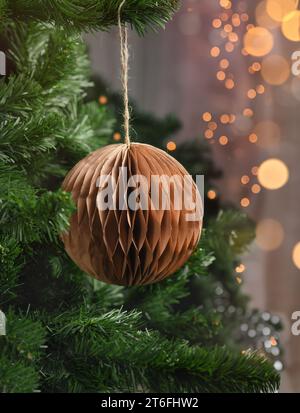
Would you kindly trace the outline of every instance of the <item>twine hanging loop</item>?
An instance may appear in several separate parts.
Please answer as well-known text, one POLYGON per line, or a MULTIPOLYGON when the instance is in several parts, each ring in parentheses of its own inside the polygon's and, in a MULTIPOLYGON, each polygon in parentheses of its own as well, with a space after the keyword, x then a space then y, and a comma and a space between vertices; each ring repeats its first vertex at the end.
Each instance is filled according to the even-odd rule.
POLYGON ((129 69, 128 64, 129 57, 128 40, 128 35, 127 30, 126 23, 122 24, 121 19, 121 12, 126 0, 123 0, 120 5, 118 9, 118 22, 120 41, 120 46, 121 68, 121 79, 123 91, 123 97, 124 111, 123 115, 124 123, 123 125, 125 134, 125 142, 128 147, 130 146, 130 114, 128 92, 128 73, 129 69))

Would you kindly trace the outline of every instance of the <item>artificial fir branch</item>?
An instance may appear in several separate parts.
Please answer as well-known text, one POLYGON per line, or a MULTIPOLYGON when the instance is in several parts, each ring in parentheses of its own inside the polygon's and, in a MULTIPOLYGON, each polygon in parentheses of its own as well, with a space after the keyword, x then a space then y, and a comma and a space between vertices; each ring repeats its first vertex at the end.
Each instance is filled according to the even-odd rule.
MULTIPOLYGON (((97 360, 102 369, 102 380, 97 382, 100 389, 105 387, 105 379, 112 383, 115 379, 115 388, 119 388, 122 380, 126 380, 126 386, 121 390, 138 391, 139 386, 149 391, 172 392, 180 391, 217 392, 238 392, 273 391, 278 384, 278 376, 263 357, 255 354, 234 354, 221 348, 214 348, 208 349, 189 346, 185 341, 165 339, 155 331, 141 331, 139 327, 141 322, 140 314, 135 311, 128 313, 115 310, 102 315, 98 315, 97 309, 83 310, 61 314, 49 323, 53 342, 60 351, 67 353, 69 358, 79 360, 78 356, 88 360, 97 360), (112 374, 113 369, 117 371, 122 369, 122 379, 112 374), (68 339, 68 349, 63 345, 64 339, 68 339)), ((66 364, 64 368, 67 375, 75 379, 73 367, 66 364)), ((86 388, 95 391, 94 384, 87 377, 86 388)), ((90 374, 93 378, 93 369, 90 374)))
MULTIPOLYGON (((6 13, 14 18, 27 20, 29 19, 38 21, 49 22, 62 26, 71 31, 106 30, 112 26, 117 24, 117 15, 121 0, 53 0, 51 2, 47 0, 32 0, 29 2, 26 0, 8 0, 2 7, 2 13, 6 13)), ((127 0, 122 10, 122 20, 128 22, 139 34, 143 34, 148 28, 154 29, 163 27, 177 9, 179 4, 179 0, 127 0)))

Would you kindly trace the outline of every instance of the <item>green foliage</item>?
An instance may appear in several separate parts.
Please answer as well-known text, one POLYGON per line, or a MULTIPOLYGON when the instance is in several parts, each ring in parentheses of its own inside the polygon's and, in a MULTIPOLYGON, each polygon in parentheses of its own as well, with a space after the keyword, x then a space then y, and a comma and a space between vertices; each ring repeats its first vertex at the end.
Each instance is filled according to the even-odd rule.
POLYGON ((8 238, 0 237, 0 306, 3 306, 6 302, 11 300, 16 297, 16 290, 18 286, 18 278, 19 272, 22 266, 22 262, 19 260, 21 249, 18 243, 12 238, 8 238))
MULTIPOLYGON (((26 0, 8 0, 2 7, 2 13, 6 13, 15 18, 22 19, 27 19, 29 18, 33 20, 53 23, 62 26, 70 31, 106 30, 112 26, 117 24, 118 9, 122 1, 118 0, 54 0, 50 1, 46 0, 32 0, 29 2, 26 0)), ((149 28, 155 29, 161 27, 169 20, 177 8, 179 3, 178 0, 127 0, 122 9, 122 20, 129 23, 139 34, 142 34, 149 28)))
POLYGON ((33 392, 37 390, 39 385, 39 365, 42 354, 45 341, 46 330, 39 321, 33 321, 27 315, 17 314, 10 310, 7 314, 7 335, 4 337, 0 336, 0 393, 6 393, 33 392))
POLYGON ((62 354, 66 355, 64 363, 60 365, 60 373, 58 377, 52 360, 44 369, 46 385, 53 391, 57 390, 70 392, 95 391, 154 391, 158 392, 185 391, 188 387, 190 392, 241 392, 274 391, 278 384, 278 377, 265 359, 255 354, 237 355, 220 348, 208 349, 190 346, 184 340, 169 340, 154 331, 148 330, 144 331, 140 330, 141 319, 140 314, 135 311, 129 312, 114 310, 101 315, 101 309, 93 308, 58 315, 49 325, 52 335, 52 351, 59 349, 61 354, 55 354, 57 362, 62 360, 62 354), (89 365, 89 375, 77 374, 89 365))

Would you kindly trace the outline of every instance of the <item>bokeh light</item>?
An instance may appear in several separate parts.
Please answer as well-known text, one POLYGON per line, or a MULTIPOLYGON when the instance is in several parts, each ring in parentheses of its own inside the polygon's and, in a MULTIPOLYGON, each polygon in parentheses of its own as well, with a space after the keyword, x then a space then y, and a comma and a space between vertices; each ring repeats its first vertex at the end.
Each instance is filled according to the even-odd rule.
POLYGON ((288 61, 283 57, 279 55, 269 55, 263 59, 262 64, 261 74, 264 80, 268 83, 272 85, 281 85, 287 81, 290 75, 290 65, 288 61))
POLYGON ((241 21, 240 17, 238 13, 234 13, 232 16, 232 25, 235 27, 239 27, 241 23, 241 21))
POLYGON ((252 65, 253 70, 256 72, 260 71, 261 70, 261 66, 260 62, 254 62, 252 65))
POLYGON ((218 57, 220 55, 220 51, 219 47, 215 46, 211 48, 210 53, 212 57, 218 57))
POLYGON ((176 143, 172 141, 169 141, 167 144, 167 150, 172 151, 176 150, 176 143))
POLYGON ((245 208, 249 206, 250 205, 250 201, 249 198, 245 197, 243 198, 242 198, 240 202, 241 206, 245 208))
POLYGON ((228 138, 224 135, 220 137, 219 140, 220 145, 224 146, 228 144, 228 138))
POLYGON ((120 141, 121 139, 121 134, 119 132, 115 132, 113 135, 113 139, 116 141, 120 141))
POLYGON ((287 14, 296 10, 299 2, 299 0, 267 0, 266 6, 266 10, 268 14, 274 21, 281 22, 283 21, 287 14))
POLYGON ((267 0, 264 0, 259 3, 256 8, 255 15, 256 17, 256 21, 258 25, 269 29, 273 29, 279 26, 280 22, 273 20, 269 14, 268 13, 266 8, 267 6, 267 0))
POLYGON ((245 34, 244 39, 244 48, 250 55, 260 57, 267 55, 272 49, 274 44, 273 36, 269 30, 263 27, 258 26, 252 28, 245 34))
POLYGON ((299 270, 300 268, 300 242, 299 242, 294 246, 292 255, 293 261, 295 265, 299 270))
POLYGON ((284 237, 284 231, 282 225, 277 221, 273 219, 268 218, 261 221, 257 224, 256 229, 256 243, 262 250, 267 251, 271 251, 275 250, 280 247, 283 241, 284 237))
POLYGON ((257 94, 256 90, 254 89, 249 89, 247 93, 248 98, 251 99, 255 99, 255 98, 257 94))
POLYGON ((230 9, 232 5, 232 4, 230 0, 220 0, 219 2, 220 6, 226 9, 230 9))
POLYGON ((212 23, 212 26, 217 29, 218 27, 219 29, 222 25, 222 22, 219 18, 215 18, 212 23))
POLYGON ((101 105, 103 105, 107 104, 108 100, 106 96, 105 95, 101 95, 98 100, 101 105))
POLYGON ((252 117, 254 114, 253 110, 250 108, 245 108, 243 111, 243 115, 247 117, 252 117))
POLYGON ((218 71, 216 76, 218 80, 223 81, 225 80, 226 76, 225 72, 223 71, 218 71))
POLYGON ((298 10, 290 13, 284 17, 281 28, 282 28, 282 32, 285 37, 290 40, 296 42, 300 41, 300 11, 298 10))
POLYGON ((257 143, 258 139, 258 137, 255 133, 251 133, 249 136, 249 142, 254 144, 257 143))
POLYGON ((269 159, 263 162, 260 166, 258 170, 258 180, 261 185, 266 189, 275 190, 280 188, 284 186, 287 182, 289 178, 289 171, 285 163, 279 159, 272 158, 274 159, 269 159))
POLYGON ((250 181, 250 179, 248 175, 243 175, 241 178, 241 183, 244 185, 248 184, 250 181))
POLYGON ((210 122, 212 118, 212 117, 211 113, 207 112, 205 112, 204 114, 203 112, 202 119, 206 122, 210 122))
POLYGON ((213 200, 217 198, 217 194, 215 190, 209 190, 207 193, 207 197, 211 200, 213 200))
POLYGON ((216 130, 218 126, 216 122, 212 121, 214 122, 209 122, 208 124, 208 128, 213 131, 214 131, 216 130))
POLYGON ((233 52, 234 48, 234 44, 230 42, 227 42, 225 46, 225 50, 229 53, 233 52))
POLYGON ((237 272, 238 273, 242 273, 246 270, 246 266, 243 264, 241 264, 239 265, 235 268, 236 273, 237 272))
POLYGON ((252 193, 257 194, 261 192, 261 186, 257 184, 253 184, 255 185, 252 185, 251 189, 252 193))
POLYGON ((222 59, 220 62, 220 68, 225 69, 227 69, 229 66, 230 65, 228 60, 226 59, 222 59))
POLYGON ((230 90, 234 88, 235 84, 233 80, 231 79, 226 79, 225 86, 226 88, 230 90))
POLYGON ((204 135, 206 139, 210 139, 213 138, 214 134, 212 130, 211 129, 207 129, 204 133, 204 135))
POLYGON ((230 116, 227 114, 222 114, 220 117, 220 122, 223 124, 228 124, 230 121, 230 116))
POLYGON ((265 88, 264 85, 260 84, 258 86, 257 84, 256 91, 258 94, 263 94, 265 92, 265 88))

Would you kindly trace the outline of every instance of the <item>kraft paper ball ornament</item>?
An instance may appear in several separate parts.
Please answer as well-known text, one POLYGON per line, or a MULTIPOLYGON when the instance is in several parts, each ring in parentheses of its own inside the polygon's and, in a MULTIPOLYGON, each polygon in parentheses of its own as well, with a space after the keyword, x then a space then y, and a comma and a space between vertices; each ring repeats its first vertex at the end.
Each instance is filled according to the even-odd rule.
MULTIPOLYGON (((62 237, 67 253, 81 269, 97 279, 111 284, 126 285, 143 285, 157 282, 171 275, 183 265, 193 252, 200 238, 202 220, 190 221, 186 217, 192 211, 185 208, 185 202, 180 209, 176 206, 175 197, 183 188, 184 179, 188 174, 184 167, 166 152, 146 144, 131 143, 130 145, 122 144, 109 145, 92 153, 78 163, 68 174, 63 183, 63 189, 71 193, 77 207, 76 213, 72 216, 69 229, 62 237), (169 201, 168 207, 162 208, 162 204, 153 205, 153 184, 151 180, 153 176, 178 177, 176 183, 169 185, 170 191, 160 182, 158 189, 160 202, 163 192, 169 201), (104 196, 109 187, 112 192, 110 208, 105 208, 107 201, 104 196), (143 178, 136 186, 132 185, 137 175, 143 178), (134 201, 134 209, 130 205, 130 196, 134 201), (109 185, 110 179, 116 185, 109 185), (123 178, 126 170, 127 179, 123 178)), ((201 199, 196 184, 190 179, 190 196, 197 206, 202 211, 201 199)))

